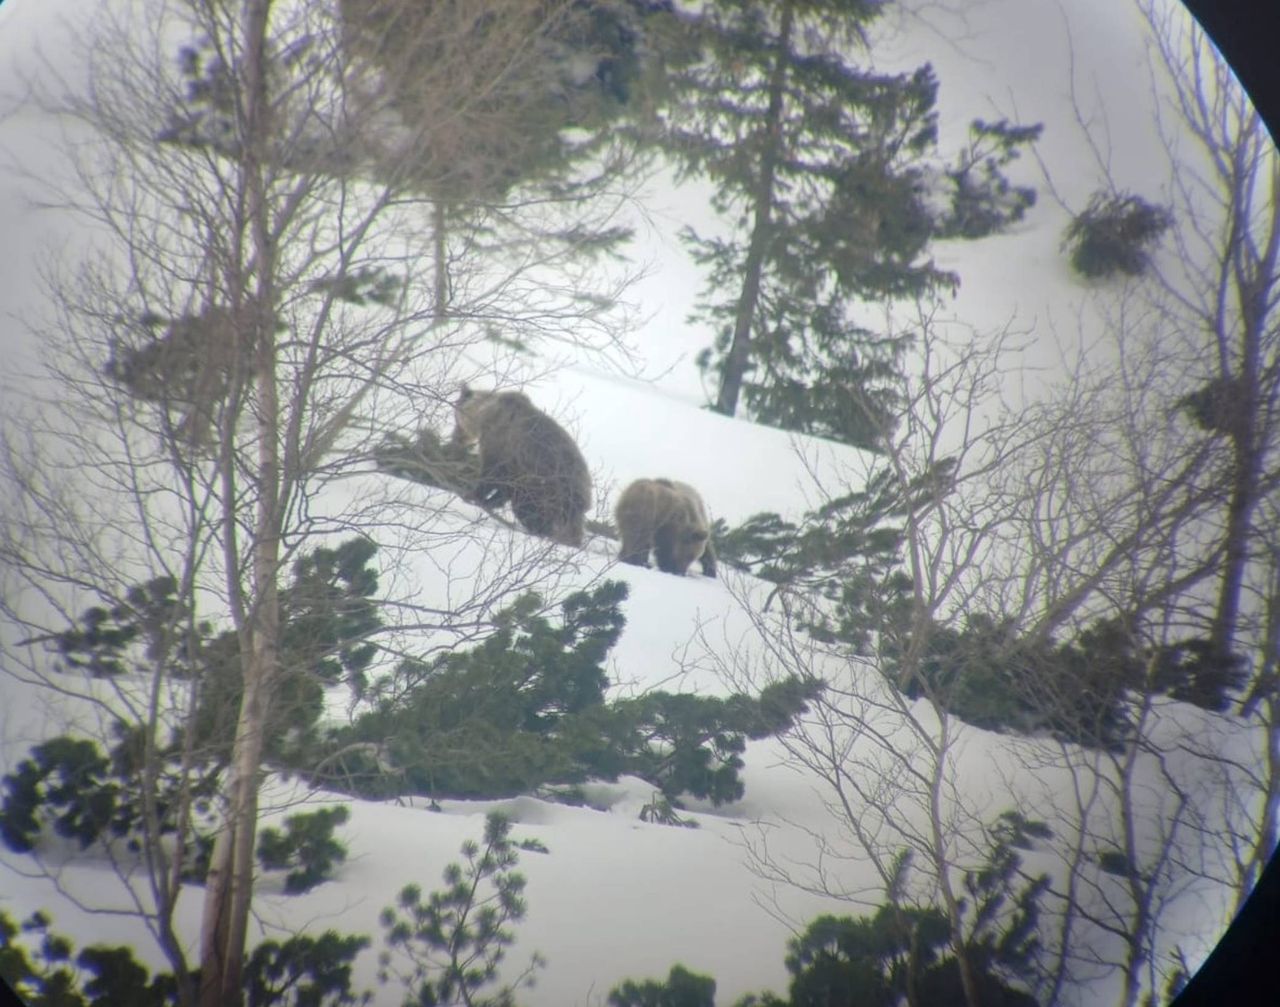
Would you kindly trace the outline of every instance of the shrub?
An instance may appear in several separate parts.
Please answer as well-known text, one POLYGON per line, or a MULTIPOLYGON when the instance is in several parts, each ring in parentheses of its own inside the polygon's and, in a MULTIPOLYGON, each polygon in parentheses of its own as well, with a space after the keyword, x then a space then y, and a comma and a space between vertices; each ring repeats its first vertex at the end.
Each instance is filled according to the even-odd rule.
POLYGON ((329 879, 335 866, 346 860, 346 847, 332 836, 335 828, 349 819, 349 810, 344 804, 334 807, 292 815, 285 819, 285 832, 272 828, 265 828, 260 833, 257 852, 260 863, 265 871, 288 871, 284 884, 285 891, 291 895, 306 892, 329 879))
POLYGON ((376 694, 374 708, 331 734, 321 769, 336 768, 330 775, 314 774, 316 782, 362 796, 387 797, 408 794, 478 798, 511 796, 558 784, 577 784, 590 777, 611 779, 628 772, 653 783, 671 802, 684 792, 720 803, 742 797, 741 756, 747 740, 783 731, 821 687, 817 680, 788 679, 768 686, 758 698, 742 695, 720 698, 654 692, 636 698, 607 702, 605 663, 625 624, 620 607, 628 592, 625 583, 607 581, 592 590, 574 593, 563 604, 558 622, 547 617, 537 594, 524 595, 498 616, 496 632, 472 650, 447 653, 430 662, 405 661, 376 694))
POLYGON ((694 973, 677 964, 672 967, 666 981, 647 980, 640 982, 629 980, 616 987, 609 993, 607 1002, 610 1007, 714 1007, 715 981, 711 977, 694 973))
POLYGON ((1131 194, 1097 192, 1091 198, 1085 210, 1074 218, 1066 230, 1062 246, 1071 249, 1071 265, 1081 276, 1092 279, 1110 277, 1118 273, 1134 276, 1141 275, 1148 267, 1150 250, 1172 223, 1172 217, 1167 209, 1147 202, 1140 197, 1131 194))
MULTIPOLYGON (((23 998, 28 1007, 175 1007, 180 1001, 177 980, 170 973, 150 974, 127 947, 89 946, 76 955, 69 940, 53 932, 47 915, 37 912, 19 926, 0 910, 0 981, 23 998), (38 948, 33 957, 28 951, 27 944, 38 948)), ((249 1007, 342 1007, 370 1002, 370 993, 356 994, 351 989, 351 962, 369 943, 368 938, 326 931, 317 938, 297 936, 282 942, 268 941, 256 947, 245 963, 244 982, 249 1007)), ((199 971, 194 969, 187 978, 192 990, 198 985, 199 971)))

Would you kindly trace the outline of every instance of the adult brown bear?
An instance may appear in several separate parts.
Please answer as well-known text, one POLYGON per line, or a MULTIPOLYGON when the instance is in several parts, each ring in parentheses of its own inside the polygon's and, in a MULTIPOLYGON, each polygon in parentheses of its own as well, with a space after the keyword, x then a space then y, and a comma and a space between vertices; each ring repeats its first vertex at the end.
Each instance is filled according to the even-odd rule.
POLYGON ((471 390, 464 384, 455 406, 455 427, 450 443, 457 449, 478 445, 478 478, 469 499, 489 508, 510 501, 515 517, 528 531, 564 544, 581 547, 585 534, 585 516, 592 503, 591 480, 587 465, 572 437, 550 417, 536 408, 523 393, 471 390))
POLYGON ((658 568, 664 572, 683 576, 694 560, 700 560, 704 575, 716 577, 716 561, 710 538, 709 520, 702 499, 693 487, 685 483, 663 478, 642 478, 631 483, 620 496, 614 513, 621 538, 620 560, 634 565, 647 566, 650 550, 654 553, 658 568))

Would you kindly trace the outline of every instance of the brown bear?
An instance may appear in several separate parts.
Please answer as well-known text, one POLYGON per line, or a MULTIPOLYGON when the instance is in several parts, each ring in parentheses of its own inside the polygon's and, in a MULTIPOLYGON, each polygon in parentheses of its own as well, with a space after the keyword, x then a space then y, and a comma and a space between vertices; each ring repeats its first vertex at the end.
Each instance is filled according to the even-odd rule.
POLYGON ((649 554, 653 550, 659 571, 683 576, 694 561, 700 559, 704 576, 716 577, 716 558, 711 544, 708 516, 700 494, 689 484, 663 478, 642 478, 631 483, 621 495, 614 511, 621 539, 620 561, 647 567, 649 554))
POLYGON ((523 393, 473 390, 464 385, 455 406, 455 428, 450 442, 454 450, 478 445, 478 477, 469 499, 491 509, 509 501, 516 518, 528 531, 564 544, 581 547, 585 536, 585 516, 592 503, 591 479, 587 465, 572 437, 550 417, 535 407, 523 393))

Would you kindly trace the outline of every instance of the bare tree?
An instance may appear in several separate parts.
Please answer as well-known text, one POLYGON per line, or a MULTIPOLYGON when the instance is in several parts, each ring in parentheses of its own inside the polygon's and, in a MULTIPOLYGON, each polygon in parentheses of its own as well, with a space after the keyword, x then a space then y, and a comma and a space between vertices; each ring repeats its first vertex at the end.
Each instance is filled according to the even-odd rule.
POLYGON ((1016 499, 997 475, 1041 436, 1043 430, 997 410, 1008 333, 963 345, 949 344, 929 309, 922 307, 910 326, 919 335, 917 376, 901 378, 897 391, 905 408, 882 438, 882 454, 851 463, 835 480, 819 483, 820 515, 834 513, 843 501, 855 500, 857 539, 870 544, 880 531, 896 540, 883 567, 868 553, 851 555, 843 564, 778 586, 768 609, 752 591, 742 596, 763 641, 763 659, 727 661, 720 670, 741 688, 742 680, 784 674, 819 674, 827 685, 796 728, 781 737, 791 763, 819 782, 835 824, 835 834, 814 836, 818 852, 810 865, 783 864, 770 851, 764 835, 748 849, 758 872, 767 878, 871 907, 889 891, 901 910, 939 906, 946 918, 966 1004, 982 1004, 983 967, 972 958, 976 926, 965 884, 988 852, 988 826, 1015 802, 1013 794, 975 793, 969 782, 974 771, 998 777, 991 764, 980 770, 967 749, 967 726, 953 714, 949 690, 924 670, 936 628, 988 603, 992 587, 983 575, 986 557, 1004 547, 1004 525, 1030 502, 1033 487, 1016 499))
POLYGON ((1115 341, 1099 365, 1085 352, 1062 385, 1029 404, 1000 402, 1000 345, 950 348, 928 316, 918 320, 920 373, 900 389, 906 407, 881 456, 819 488, 823 504, 796 536, 819 557, 837 541, 861 542, 862 550, 835 567, 825 560, 778 586, 781 612, 761 615, 760 599, 748 599, 769 656, 757 664, 725 669, 731 676, 812 670, 828 682, 808 719, 786 737, 790 760, 822 783, 835 824, 834 834, 816 837, 819 854, 809 869, 780 864, 763 843, 752 850, 763 876, 864 903, 871 893, 893 889, 900 851, 912 852, 910 896, 946 912, 968 1004, 981 1003, 964 879, 983 856, 986 824, 1005 808, 1048 826, 1035 855, 1052 877, 1042 899, 1039 997, 1061 1003, 1098 979, 1117 983, 1117 1002, 1130 1005, 1162 992, 1177 971, 1169 956, 1198 938, 1175 924, 1188 899, 1222 905, 1224 877, 1207 869, 1226 855, 1215 829, 1221 777, 1230 775, 1236 800, 1259 765, 1255 741, 1212 750, 1232 727, 1225 712, 1230 681, 1195 659, 1194 635, 1207 625, 1204 586, 1220 556, 1213 525, 1203 519, 1216 503, 1212 450, 1172 407, 1185 372, 1170 361, 1137 294, 1116 302, 1115 341), (980 743, 970 724, 1028 736, 980 743), (857 500, 871 526, 832 522, 857 500), (876 554, 876 529, 898 531, 887 557, 876 554))
POLYGON ((1164 72, 1172 85, 1174 116, 1162 120, 1167 149, 1174 151, 1175 132, 1192 140, 1198 150, 1178 153, 1195 167, 1172 174, 1177 256, 1159 272, 1167 323, 1178 337, 1209 341, 1201 385, 1184 402, 1201 429, 1226 441, 1223 563, 1212 627, 1214 646, 1223 657, 1231 652, 1241 620, 1241 603, 1256 529, 1255 516, 1259 502, 1273 487, 1280 373, 1277 286, 1280 281, 1280 159, 1261 119, 1224 62, 1194 22, 1148 3, 1139 4, 1151 32, 1157 72, 1164 72))
POLYGON ((1223 59, 1195 22, 1143 0, 1138 5, 1150 29, 1154 89, 1167 96, 1158 122, 1170 157, 1176 255, 1158 259, 1154 300, 1168 337, 1196 349, 1195 385, 1177 402, 1215 454, 1212 479, 1220 491, 1207 518, 1219 530, 1217 587, 1209 625, 1216 658, 1227 662, 1238 653, 1248 672, 1250 685, 1239 710, 1247 717, 1259 712, 1260 730, 1248 734, 1255 743, 1242 751, 1231 730, 1198 752, 1221 760, 1224 801, 1220 826, 1235 837, 1226 878, 1242 904, 1279 841, 1280 778, 1277 774, 1277 668, 1275 542, 1280 530, 1273 501, 1280 475, 1276 457, 1280 446, 1280 155, 1258 114, 1223 59))
MULTIPOLYGON (((1148 276, 1102 294, 1108 329, 1117 336, 1129 400, 1146 399, 1146 421, 1129 424, 1134 474, 1143 479, 1142 499, 1155 500, 1160 484, 1176 505, 1176 536, 1164 539, 1164 573, 1147 578, 1145 591, 1133 601, 1163 633, 1203 636, 1219 673, 1245 675, 1240 712, 1259 721, 1252 730, 1230 719, 1202 724, 1200 735, 1179 741, 1215 779, 1214 813, 1202 819, 1204 860, 1183 865, 1229 887, 1235 907, 1244 901, 1280 838, 1276 820, 1280 799, 1276 754, 1276 668, 1274 542, 1280 371, 1280 326, 1277 314, 1280 160, 1265 127, 1228 67, 1196 24, 1180 10, 1140 0, 1138 8, 1147 23, 1152 83, 1167 160, 1168 247, 1149 258, 1148 276), (1182 460, 1172 467, 1151 459, 1151 437, 1166 443, 1172 435, 1182 460), (1155 419, 1162 408, 1170 418, 1164 424, 1155 419)), ((1097 153, 1101 184, 1116 192, 1103 137, 1087 125, 1097 119, 1077 105, 1077 125, 1097 153)))
MULTIPOLYGON (((54 261, 46 271, 49 311, 31 329, 47 360, 47 375, 22 390, 26 407, 5 428, 4 612, 15 631, 4 641, 9 672, 97 704, 107 720, 122 719, 143 740, 143 778, 155 778, 174 724, 191 747, 198 685, 175 679, 175 665, 193 659, 205 621, 225 618, 234 631, 239 690, 204 895, 198 990, 174 913, 188 867, 182 842, 168 844, 160 808, 146 804, 143 869, 125 868, 130 911, 145 917, 178 978, 184 1004, 238 1004, 254 879, 254 842, 268 733, 282 697, 282 579, 305 550, 351 531, 377 540, 396 603, 392 651, 414 632, 436 647, 482 630, 493 607, 532 582, 548 583, 575 560, 555 547, 474 522, 417 486, 388 484, 370 474, 374 449, 387 431, 443 423, 458 380, 497 367, 488 337, 499 330, 514 344, 547 334, 595 349, 612 345, 610 275, 595 283, 578 258, 624 236, 612 219, 618 200, 600 202, 618 165, 607 155, 546 161, 525 178, 515 172, 521 134, 511 121, 484 118, 513 89, 541 96, 565 47, 556 40, 574 6, 517 1, 435 6, 395 39, 440 39, 373 62, 350 38, 356 4, 343 4, 341 23, 325 5, 150 0, 101 12, 77 40, 89 87, 41 83, 47 111, 64 125, 64 175, 37 180, 40 201, 70 212, 82 230, 78 262, 54 261), (46 650, 87 607, 137 613, 136 584, 170 582, 176 601, 150 630, 142 685, 79 679, 46 650), (484 173, 504 135, 514 151, 500 186, 484 173), (444 240, 438 209, 446 205, 469 224, 456 243, 444 240), (397 92, 397 76, 412 72, 413 95, 397 92), (555 196, 531 188, 551 174, 555 196)), ((183 755, 178 829, 190 829, 197 751, 183 755)), ((365 22, 361 42, 378 39, 365 22)))

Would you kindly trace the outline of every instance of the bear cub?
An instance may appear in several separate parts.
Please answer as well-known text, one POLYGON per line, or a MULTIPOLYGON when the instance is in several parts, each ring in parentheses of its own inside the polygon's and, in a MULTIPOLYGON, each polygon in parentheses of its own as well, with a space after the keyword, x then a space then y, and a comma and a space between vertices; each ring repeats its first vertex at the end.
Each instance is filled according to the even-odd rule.
POLYGON ((473 390, 464 385, 455 406, 455 427, 450 443, 454 450, 478 448, 478 478, 468 499, 490 509, 509 501, 516 518, 527 531, 566 545, 582 547, 585 536, 585 516, 592 503, 591 477, 586 463, 573 438, 549 416, 536 408, 522 392, 473 390))
POLYGON ((614 511, 621 539, 620 561, 647 567, 650 550, 654 553, 659 571, 683 576, 695 560, 700 560, 703 575, 716 577, 716 561, 710 538, 710 527, 705 506, 698 492, 688 484, 664 478, 642 478, 631 483, 621 495, 614 511))

